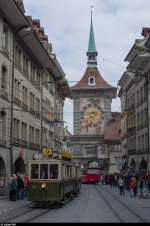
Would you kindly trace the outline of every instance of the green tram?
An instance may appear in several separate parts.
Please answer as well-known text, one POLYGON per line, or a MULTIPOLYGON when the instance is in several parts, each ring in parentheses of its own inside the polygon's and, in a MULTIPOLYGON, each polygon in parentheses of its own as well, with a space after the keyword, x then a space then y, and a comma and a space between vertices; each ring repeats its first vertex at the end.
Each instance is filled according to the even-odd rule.
POLYGON ((81 170, 80 166, 71 161, 69 161, 61 159, 56 159, 48 158, 50 159, 34 160, 30 160, 29 163, 29 189, 28 198, 30 202, 31 200, 33 204, 37 206, 40 205, 63 204, 68 200, 77 195, 80 190, 80 186, 81 186, 80 182, 81 170))

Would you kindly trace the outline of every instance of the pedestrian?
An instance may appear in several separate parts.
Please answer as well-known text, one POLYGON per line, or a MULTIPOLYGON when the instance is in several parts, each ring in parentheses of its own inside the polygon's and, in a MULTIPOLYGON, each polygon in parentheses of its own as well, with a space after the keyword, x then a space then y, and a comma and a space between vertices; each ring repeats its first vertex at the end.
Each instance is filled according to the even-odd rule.
POLYGON ((104 175, 102 173, 101 178, 101 184, 104 184, 104 175))
POLYGON ((28 200, 28 196, 29 182, 29 177, 25 175, 23 178, 24 186, 24 198, 28 200))
POLYGON ((143 181, 143 185, 142 194, 143 198, 148 198, 148 182, 146 178, 145 177, 143 181))
POLYGON ((137 180, 135 175, 133 178, 133 192, 135 198, 137 195, 137 180))
POLYGON ((129 182, 129 185, 130 197, 133 197, 134 196, 135 182, 134 178, 132 176, 129 182))
POLYGON ((117 187, 118 183, 118 178, 116 174, 114 177, 114 186, 117 187))
POLYGON ((124 186, 124 182, 122 177, 120 177, 118 181, 118 188, 119 186, 120 195, 123 195, 121 194, 125 195, 124 186))
POLYGON ((18 200, 20 200, 24 199, 24 183, 22 178, 19 174, 18 172, 17 174, 17 180, 18 194, 18 200))
POLYGON ((14 173, 13 175, 14 176, 10 178, 9 187, 9 200, 12 201, 16 201, 17 199, 17 177, 14 173))
POLYGON ((149 172, 147 176, 148 186, 148 191, 150 194, 150 174, 149 172))

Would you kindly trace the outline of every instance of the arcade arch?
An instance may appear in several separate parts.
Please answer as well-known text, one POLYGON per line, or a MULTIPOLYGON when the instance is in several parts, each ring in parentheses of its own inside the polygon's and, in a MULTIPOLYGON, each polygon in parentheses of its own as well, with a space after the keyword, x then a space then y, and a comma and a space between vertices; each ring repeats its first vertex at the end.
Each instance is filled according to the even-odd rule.
POLYGON ((18 157, 15 162, 14 165, 14 172, 17 173, 17 172, 21 174, 25 174, 26 172, 26 167, 24 161, 21 157, 18 157))

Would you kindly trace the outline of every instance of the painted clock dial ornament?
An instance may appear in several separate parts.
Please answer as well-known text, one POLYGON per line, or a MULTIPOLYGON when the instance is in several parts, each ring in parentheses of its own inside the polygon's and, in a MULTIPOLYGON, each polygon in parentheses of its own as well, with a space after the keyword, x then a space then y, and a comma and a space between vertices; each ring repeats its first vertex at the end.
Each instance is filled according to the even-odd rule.
POLYGON ((91 123, 94 124, 92 123, 97 123, 100 119, 101 118, 101 114, 100 110, 96 107, 90 107, 88 108, 87 108, 85 112, 84 117, 87 122, 91 124, 91 123))

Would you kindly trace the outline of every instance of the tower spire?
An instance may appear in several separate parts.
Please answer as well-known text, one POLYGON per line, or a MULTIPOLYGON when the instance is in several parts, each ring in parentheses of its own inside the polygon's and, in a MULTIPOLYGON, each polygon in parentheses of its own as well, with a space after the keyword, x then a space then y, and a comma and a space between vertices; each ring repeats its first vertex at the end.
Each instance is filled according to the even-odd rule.
MULTIPOLYGON (((91 10, 91 21, 90 30, 89 41, 87 54, 88 58, 88 67, 93 67, 97 66, 97 54, 98 56, 96 49, 95 39, 94 36, 93 22, 92 18, 93 20, 92 15, 93 17, 93 10, 91 10)), ((93 9, 93 6, 91 6, 91 9, 93 9)))

